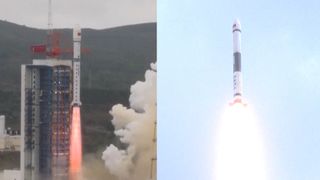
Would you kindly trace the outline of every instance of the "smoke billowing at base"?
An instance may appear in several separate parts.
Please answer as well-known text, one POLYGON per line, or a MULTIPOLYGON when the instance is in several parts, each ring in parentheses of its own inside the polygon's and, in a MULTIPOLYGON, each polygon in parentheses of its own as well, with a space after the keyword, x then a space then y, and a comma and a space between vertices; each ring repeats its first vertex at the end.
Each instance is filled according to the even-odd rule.
POLYGON ((81 178, 77 179, 78 180, 117 180, 117 178, 111 174, 110 173, 105 167, 104 162, 101 158, 102 151, 100 151, 94 154, 88 154, 84 155, 83 160, 81 175, 81 178))
POLYGON ((127 149, 120 149, 112 144, 108 146, 103 153, 102 156, 105 166, 109 172, 120 180, 145 180, 156 179, 156 141, 155 143, 156 135, 156 64, 151 64, 151 69, 146 71, 145 76, 145 81, 138 81, 130 88, 131 94, 129 99, 130 105, 129 109, 121 104, 114 105, 110 113, 113 116, 112 123, 115 129, 114 134, 119 137, 121 142, 126 145, 127 149))

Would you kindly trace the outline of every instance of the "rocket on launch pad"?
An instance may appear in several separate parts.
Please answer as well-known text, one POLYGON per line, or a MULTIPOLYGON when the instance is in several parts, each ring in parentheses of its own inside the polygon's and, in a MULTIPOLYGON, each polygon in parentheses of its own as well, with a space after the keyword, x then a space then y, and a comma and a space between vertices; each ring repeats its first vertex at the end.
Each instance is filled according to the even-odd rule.
POLYGON ((70 136, 70 171, 71 179, 77 179, 78 174, 81 170, 82 162, 82 148, 81 117, 81 113, 80 108, 81 104, 80 97, 80 67, 81 45, 81 30, 79 26, 76 26, 73 31, 73 48, 74 46, 73 55, 73 100, 71 104, 72 112, 72 117, 71 115, 72 120, 70 129, 71 133, 70 136))
POLYGON ((81 106, 80 95, 80 64, 81 46, 81 28, 78 26, 76 26, 73 31, 73 72, 73 99, 72 103, 71 103, 73 107, 76 106, 81 106))

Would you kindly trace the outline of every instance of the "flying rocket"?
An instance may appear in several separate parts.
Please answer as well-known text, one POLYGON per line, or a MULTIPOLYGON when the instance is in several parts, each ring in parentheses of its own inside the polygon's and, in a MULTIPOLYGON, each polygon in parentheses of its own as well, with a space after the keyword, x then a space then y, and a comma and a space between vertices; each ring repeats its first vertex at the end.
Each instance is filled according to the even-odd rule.
POLYGON ((81 28, 78 26, 74 28, 73 33, 73 48, 74 46, 73 55, 73 83, 74 81, 73 88, 73 97, 72 106, 81 106, 80 95, 80 63, 81 45, 81 28))
POLYGON ((233 65, 233 87, 234 95, 233 93, 234 98, 232 103, 231 104, 239 103, 243 103, 242 93, 243 95, 242 88, 242 82, 241 63, 241 27, 240 22, 237 18, 233 24, 232 30, 233 34, 233 54, 234 58, 233 65))

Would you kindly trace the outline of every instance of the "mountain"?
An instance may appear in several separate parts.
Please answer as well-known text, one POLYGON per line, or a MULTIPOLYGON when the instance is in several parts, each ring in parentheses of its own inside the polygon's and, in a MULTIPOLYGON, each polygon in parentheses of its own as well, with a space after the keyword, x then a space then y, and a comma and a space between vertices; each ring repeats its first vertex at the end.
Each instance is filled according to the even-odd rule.
MULTIPOLYGON (((155 62, 156 58, 156 23, 147 23, 100 30, 90 29, 82 29, 82 47, 88 48, 90 52, 83 55, 81 61, 81 97, 83 105, 81 114, 82 118, 84 150, 86 152, 95 152, 112 142, 117 143, 117 139, 114 139, 113 128, 110 122, 111 118, 108 112, 114 104, 120 103, 127 106, 130 92, 130 86, 138 80, 144 80, 144 73, 149 67, 151 62, 155 62)), ((6 115, 6 126, 16 129, 20 129, 20 90, 21 64, 30 64, 34 58, 43 58, 31 53, 30 46, 38 44, 45 44, 46 40, 46 30, 31 28, 0 20, 0 114, 6 115)), ((72 48, 72 29, 60 29, 55 31, 61 33, 61 45, 65 48, 72 48)), ((68 58, 71 55, 64 55, 68 58)))

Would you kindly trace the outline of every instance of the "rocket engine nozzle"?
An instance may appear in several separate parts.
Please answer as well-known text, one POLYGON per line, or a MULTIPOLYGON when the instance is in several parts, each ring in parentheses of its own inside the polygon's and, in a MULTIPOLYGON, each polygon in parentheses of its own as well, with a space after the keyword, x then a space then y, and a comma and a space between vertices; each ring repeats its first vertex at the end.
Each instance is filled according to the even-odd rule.
POLYGON ((247 106, 247 104, 243 97, 239 96, 235 96, 231 102, 230 101, 229 105, 232 106, 236 104, 242 104, 243 106, 247 106))

